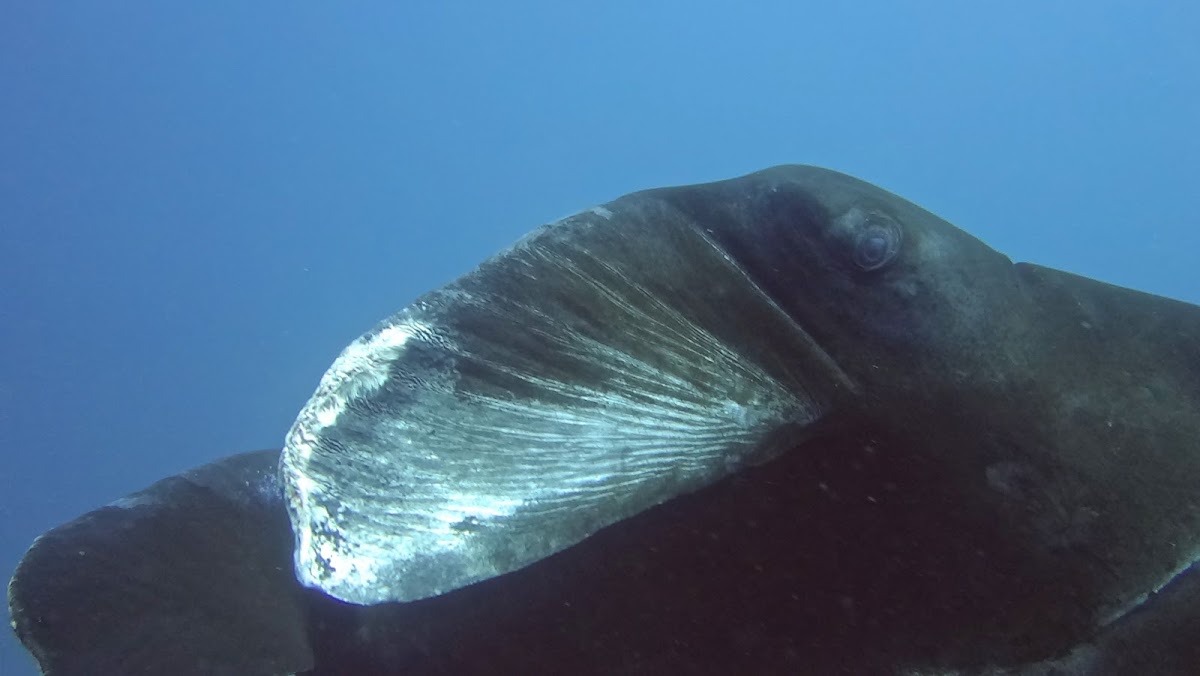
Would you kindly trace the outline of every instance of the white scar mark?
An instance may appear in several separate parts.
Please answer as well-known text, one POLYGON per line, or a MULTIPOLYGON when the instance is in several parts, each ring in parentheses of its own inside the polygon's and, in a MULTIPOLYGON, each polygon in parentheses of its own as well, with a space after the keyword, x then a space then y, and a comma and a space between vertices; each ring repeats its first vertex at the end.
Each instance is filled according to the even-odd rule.
POLYGON ((398 359, 410 338, 430 333, 429 329, 418 321, 400 320, 359 338, 346 347, 322 377, 315 393, 301 412, 288 436, 287 447, 300 458, 306 460, 311 453, 311 443, 306 442, 321 430, 335 424, 350 402, 371 395, 386 383, 390 365, 398 359))

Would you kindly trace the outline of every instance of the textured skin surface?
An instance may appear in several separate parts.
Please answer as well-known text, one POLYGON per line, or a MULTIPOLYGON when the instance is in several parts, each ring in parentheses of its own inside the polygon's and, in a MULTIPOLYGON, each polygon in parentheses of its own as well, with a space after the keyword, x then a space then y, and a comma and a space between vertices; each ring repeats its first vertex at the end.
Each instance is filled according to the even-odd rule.
POLYGON ((343 600, 364 603, 425 598, 528 565, 581 540, 600 528, 786 449, 769 442, 784 428, 804 429, 828 409, 846 380, 816 345, 693 221, 652 196, 620 200, 541 229, 454 283, 419 299, 352 345, 338 359, 290 433, 282 462, 292 516, 298 527, 297 568, 303 581, 343 600))

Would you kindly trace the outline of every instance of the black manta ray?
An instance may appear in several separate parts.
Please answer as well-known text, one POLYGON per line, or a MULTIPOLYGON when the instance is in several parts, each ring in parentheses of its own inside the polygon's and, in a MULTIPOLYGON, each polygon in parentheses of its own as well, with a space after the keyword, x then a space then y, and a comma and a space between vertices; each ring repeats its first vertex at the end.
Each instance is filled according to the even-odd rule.
POLYGON ((727 181, 635 193, 537 230, 466 276, 415 301, 351 344, 332 365, 278 450, 238 455, 169 479, 49 532, 33 543, 8 588, 14 629, 47 674, 698 673, 905 674, 1200 674, 1200 315, 1198 307, 1009 259, 914 204, 855 178, 813 167, 783 166, 727 181))

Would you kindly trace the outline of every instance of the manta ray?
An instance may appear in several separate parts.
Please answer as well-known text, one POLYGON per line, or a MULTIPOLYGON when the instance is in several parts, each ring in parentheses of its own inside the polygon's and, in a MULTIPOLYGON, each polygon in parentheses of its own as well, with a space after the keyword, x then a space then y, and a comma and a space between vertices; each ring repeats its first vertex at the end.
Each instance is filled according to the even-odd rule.
POLYGON ((1200 308, 1009 258, 928 211, 869 183, 827 169, 782 165, 728 181, 636 192, 537 229, 456 281, 420 297, 351 343, 331 365, 278 448, 232 456, 162 481, 43 534, 20 562, 7 592, 15 631, 46 674, 563 674, 762 673, 837 674, 1200 674, 1200 308))

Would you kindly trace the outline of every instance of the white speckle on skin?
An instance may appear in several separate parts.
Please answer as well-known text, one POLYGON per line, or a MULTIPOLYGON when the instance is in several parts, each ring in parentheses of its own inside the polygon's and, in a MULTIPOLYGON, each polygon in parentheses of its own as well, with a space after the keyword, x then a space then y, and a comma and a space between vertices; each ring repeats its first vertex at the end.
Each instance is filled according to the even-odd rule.
POLYGON ((423 324, 409 320, 386 326, 376 332, 363 336, 346 347, 323 376, 314 395, 302 410, 288 436, 287 447, 304 460, 311 454, 311 438, 324 429, 334 425, 351 401, 372 394, 386 383, 391 365, 403 351, 405 345, 412 336, 427 330, 423 324))

